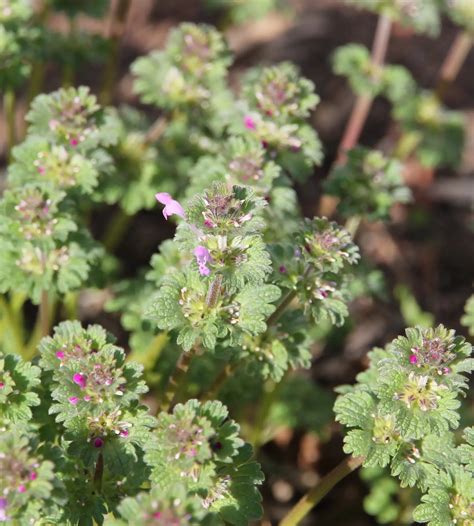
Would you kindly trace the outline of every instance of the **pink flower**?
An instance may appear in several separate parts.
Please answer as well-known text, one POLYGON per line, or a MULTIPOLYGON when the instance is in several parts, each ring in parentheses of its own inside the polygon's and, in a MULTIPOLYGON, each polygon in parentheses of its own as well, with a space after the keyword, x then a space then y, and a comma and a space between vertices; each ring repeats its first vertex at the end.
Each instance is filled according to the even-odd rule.
POLYGON ((129 431, 126 429, 122 429, 120 432, 120 436, 125 438, 129 436, 129 431))
POLYGON ((73 381, 82 389, 84 389, 86 385, 86 377, 84 374, 80 373, 75 373, 73 376, 73 381))
POLYGON ((254 119, 250 115, 246 115, 244 118, 244 123, 245 127, 249 130, 255 130, 256 128, 256 123, 254 119))
POLYGON ((0 389, 3 389, 5 385, 4 382, 0 382, 0 389))
POLYGON ((87 402, 91 400, 91 397, 88 395, 87 395, 83 397, 83 400, 87 402))
POLYGON ((418 359, 416 355, 415 354, 411 354, 409 359, 410 363, 414 365, 418 363, 418 359))
POLYGON ((59 123, 60 122, 55 119, 51 119, 48 124, 49 124, 49 128, 53 131, 58 127, 59 123))
POLYGON ((77 397, 71 397, 69 398, 68 399, 69 403, 73 405, 77 405, 77 404, 79 400, 79 398, 77 397))
POLYGON ((69 143, 72 147, 76 147, 79 143, 79 140, 76 138, 72 138, 69 143))
POLYGON ((207 277, 210 273, 210 269, 207 267, 207 263, 211 262, 212 258, 207 248, 203 246, 199 245, 195 248, 194 252, 198 265, 200 274, 207 277))
POLYGON ((35 471, 32 471, 29 475, 29 479, 32 481, 36 480, 38 475, 37 474, 35 471))
POLYGON ((38 173, 42 175, 45 173, 45 168, 43 166, 39 166, 37 169, 38 173))
POLYGON ((175 214, 185 219, 185 213, 180 203, 172 198, 171 195, 165 192, 162 192, 155 195, 156 200, 165 206, 163 210, 163 215, 167 221, 169 216, 175 214))
POLYGON ((26 487, 22 484, 18 486, 17 491, 20 493, 24 493, 26 491, 26 487))
POLYGON ((58 351, 56 352, 56 356, 59 360, 63 360, 65 357, 65 353, 62 351, 58 351))

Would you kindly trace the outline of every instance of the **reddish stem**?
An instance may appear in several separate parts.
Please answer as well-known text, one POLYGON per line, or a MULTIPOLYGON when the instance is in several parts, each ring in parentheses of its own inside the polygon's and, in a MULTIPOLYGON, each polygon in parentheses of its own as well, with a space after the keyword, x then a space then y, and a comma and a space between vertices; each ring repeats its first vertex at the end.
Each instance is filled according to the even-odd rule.
MULTIPOLYGON (((336 165, 344 164, 346 160, 346 152, 356 145, 368 116, 373 100, 371 95, 365 94, 358 96, 345 130, 338 149, 338 156, 336 161, 336 165)), ((385 15, 381 15, 378 20, 372 48, 372 60, 374 80, 377 80, 377 76, 379 75, 384 62, 390 37, 391 23, 390 18, 385 15)))
POLYGON ((442 100, 449 86, 456 78, 473 44, 473 39, 467 32, 460 32, 452 44, 446 57, 440 69, 438 84, 436 90, 436 94, 440 100, 442 100))

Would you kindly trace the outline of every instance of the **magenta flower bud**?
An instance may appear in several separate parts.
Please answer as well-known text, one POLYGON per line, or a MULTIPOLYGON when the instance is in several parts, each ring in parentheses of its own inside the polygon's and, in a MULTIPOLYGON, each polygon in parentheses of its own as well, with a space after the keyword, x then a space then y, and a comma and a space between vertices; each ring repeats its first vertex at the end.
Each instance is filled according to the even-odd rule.
POLYGON ((0 389, 3 389, 5 385, 4 382, 0 382, 0 389))
POLYGON ((88 395, 87 395, 83 397, 83 400, 87 402, 91 400, 91 397, 88 395))
POLYGON ((58 351, 56 352, 56 356, 59 360, 63 360, 65 357, 65 353, 62 351, 58 351))
POLYGON ((103 447, 104 443, 104 440, 102 438, 98 437, 93 440, 93 444, 95 448, 99 448, 103 447))
POLYGON ((38 173, 42 175, 45 173, 45 168, 43 166, 39 166, 37 169, 38 173))
POLYGON ((79 140, 76 138, 72 138, 69 143, 72 147, 76 147, 79 143, 79 140))
POLYGON ((157 201, 164 205, 163 215, 167 221, 168 217, 174 214, 179 216, 185 219, 185 213, 180 203, 172 198, 171 195, 165 192, 154 194, 157 201))
POLYGON ((211 262, 212 258, 207 248, 203 246, 199 245, 195 248, 194 252, 198 265, 200 274, 206 276, 210 275, 210 270, 207 266, 207 263, 211 262))
POLYGON ((157 519, 161 518, 162 514, 161 512, 156 512, 152 515, 154 516, 152 517, 157 519))
POLYGON ((77 405, 77 404, 79 400, 79 398, 77 397, 71 397, 69 398, 68 399, 69 403, 73 405, 77 405))
POLYGON ((120 436, 124 437, 125 438, 129 436, 129 431, 126 429, 124 429, 120 431, 120 436))
POLYGON ((32 481, 36 480, 38 475, 37 474, 35 471, 31 471, 29 475, 29 479, 32 481))
POLYGON ((18 486, 17 491, 20 493, 24 493, 26 491, 26 487, 22 484, 18 486))
POLYGON ((82 389, 84 389, 86 385, 86 377, 84 374, 80 373, 75 373, 73 376, 73 381, 82 389))
POLYGON ((414 365, 418 363, 418 359, 416 355, 415 354, 411 354, 409 359, 410 363, 414 365))
POLYGON ((245 127, 249 130, 255 130, 256 128, 256 124, 254 119, 249 115, 248 115, 244 117, 244 123, 245 127))
POLYGON ((283 265, 282 264, 279 268, 279 272, 282 273, 287 273, 287 268, 283 265))

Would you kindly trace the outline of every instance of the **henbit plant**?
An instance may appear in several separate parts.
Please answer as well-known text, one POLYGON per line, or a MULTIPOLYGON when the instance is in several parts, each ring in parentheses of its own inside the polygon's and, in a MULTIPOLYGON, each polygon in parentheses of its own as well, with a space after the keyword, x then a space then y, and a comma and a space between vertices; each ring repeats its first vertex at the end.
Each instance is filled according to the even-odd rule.
POLYGON ((297 524, 337 481, 361 465, 369 467, 390 467, 391 476, 399 478, 402 487, 417 487, 423 494, 420 505, 414 510, 413 517, 416 521, 434 526, 457 524, 469 526, 474 519, 474 485, 472 428, 463 429, 464 442, 457 446, 454 432, 460 428, 459 396, 464 394, 468 386, 467 376, 474 368, 474 360, 471 356, 472 346, 451 330, 439 326, 434 329, 411 328, 406 330, 406 335, 396 339, 384 349, 375 349, 369 353, 370 367, 358 376, 356 385, 339 387, 340 394, 335 405, 336 420, 348 428, 345 438, 344 451, 352 455, 351 459, 345 461, 328 476, 327 484, 320 483, 298 504, 280 524, 286 526, 297 524))
MULTIPOLYGON (((360 255, 353 239, 360 221, 388 220, 391 207, 410 198, 401 176, 403 161, 414 152, 427 166, 457 165, 462 135, 460 117, 442 109, 436 96, 420 91, 410 74, 401 66, 382 66, 392 19, 431 33, 437 25, 433 2, 414 14, 404 2, 373 4, 382 14, 372 54, 354 44, 336 52, 335 67, 363 100, 366 114, 374 96, 386 96, 404 133, 392 155, 355 146, 364 121, 360 113, 339 158, 325 188, 339 199, 338 213, 346 220, 347 229, 324 217, 302 219, 292 182, 303 182, 322 159, 320 140, 306 121, 319 100, 312 85, 290 62, 252 70, 244 77, 239 95, 233 95, 228 82, 230 55, 222 36, 211 26, 183 24, 172 32, 164 49, 138 59, 132 67, 139 100, 158 109, 154 124, 142 112, 129 108, 101 108, 87 88, 66 88, 34 99, 28 118, 27 138, 14 149, 2 203, 0 290, 6 293, 0 304, 0 338, 3 348, 0 363, 0 466, 7 475, 1 483, 0 522, 51 524, 162 524, 245 525, 263 514, 258 489, 264 478, 247 439, 257 452, 281 426, 329 435, 331 395, 294 370, 311 367, 312 346, 346 321, 351 294, 374 287, 365 265, 356 281, 352 273, 360 255), (139 278, 118 282, 118 264, 111 254, 135 213, 155 205, 158 200, 165 218, 178 221, 174 239, 164 241, 139 278), (75 321, 79 296, 85 288, 113 288, 107 310, 120 312, 123 327, 130 333, 128 358, 98 324, 85 328, 75 321), (88 233, 90 215, 104 202, 117 208, 100 244, 88 233), (24 324, 27 300, 40 305, 34 328, 24 324), (49 335, 56 319, 68 317, 49 335)), ((435 526, 472 523, 472 429, 466 428, 464 445, 452 433, 460 427, 458 395, 466 389, 466 374, 473 368, 470 346, 448 329, 407 329, 407 336, 369 354, 371 367, 358 377, 356 387, 343 387, 335 407, 337 419, 348 428, 345 450, 352 455, 331 472, 280 523, 295 526, 342 477, 362 465, 387 465, 404 486, 416 486, 425 494, 414 518, 435 526)), ((109 100, 115 58, 111 54, 101 100, 109 100)), ((57 0, 53 8, 67 10, 75 40, 77 8, 57 0)), ((87 3, 80 10, 104 12, 106 2, 87 3)), ((126 17, 127 2, 120 2, 116 18, 126 17)), ((71 82, 75 72, 65 67, 65 84, 71 82)))

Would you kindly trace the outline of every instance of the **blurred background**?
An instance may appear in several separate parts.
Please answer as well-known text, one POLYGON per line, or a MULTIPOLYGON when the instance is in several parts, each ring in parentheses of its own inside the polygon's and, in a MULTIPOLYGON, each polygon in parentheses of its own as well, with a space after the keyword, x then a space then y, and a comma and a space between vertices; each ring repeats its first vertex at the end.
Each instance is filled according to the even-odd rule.
MULTIPOLYGON (((351 305, 351 321, 330 335, 325 344, 315 347, 313 367, 306 374, 325 391, 321 399, 330 405, 334 386, 353 382, 356 374, 365 367, 365 355, 372 346, 383 345, 402 332, 406 325, 442 323, 466 335, 466 329, 459 324, 466 300, 472 292, 474 263, 474 53, 471 52, 455 82, 445 94, 445 105, 463 112, 466 123, 466 138, 463 157, 459 169, 427 170, 415 162, 406 164, 405 177, 415 197, 412 204, 394 209, 391 223, 363 223, 356 239, 369 265, 373 294, 362 296, 351 305)), ((59 60, 48 63, 44 75, 42 92, 57 90, 68 73, 72 84, 90 86, 93 92, 100 93, 103 66, 102 42, 115 35, 119 49, 118 75, 110 104, 136 106, 148 112, 151 120, 159 115, 156 110, 141 106, 132 91, 132 77, 128 67, 136 58, 163 46, 170 30, 182 21, 212 23, 224 32, 235 58, 231 71, 232 84, 237 88, 242 73, 250 66, 290 60, 300 67, 302 74, 314 82, 321 101, 311 118, 324 146, 325 160, 310 179, 297 190, 305 215, 312 216, 318 212, 322 192, 321 185, 335 158, 337 147, 354 102, 354 96, 345 79, 333 75, 330 58, 335 48, 350 42, 362 43, 370 48, 377 20, 375 15, 346 5, 337 0, 254 0, 247 2, 224 0, 131 0, 128 14, 123 23, 112 27, 109 14, 96 18, 80 15, 74 18, 74 28, 65 14, 56 12, 44 14, 44 23, 60 35, 68 35, 71 31, 97 36, 77 51, 73 73, 67 72, 59 60)), ((277 523, 289 506, 343 457, 340 430, 318 406, 319 398, 309 399, 299 410, 322 421, 299 431, 281 430, 274 440, 261 449, 259 458, 267 475, 263 491, 267 515, 261 523, 266 526, 277 523)), ((366 471, 349 476, 321 504, 304 524, 365 526, 381 522, 397 525, 410 524, 409 512, 417 496, 400 489, 382 471, 366 471)), ((389 44, 387 62, 406 66, 422 87, 433 89, 442 60, 459 30, 449 20, 443 19, 439 38, 422 37, 396 25, 389 44)), ((139 212, 115 252, 122 261, 124 277, 131 276, 148 263, 160 241, 172 235, 172 227, 164 223, 159 210, 139 212)), ((361 137, 362 145, 375 147, 390 139, 391 123, 389 103, 376 99, 361 137)), ((128 345, 117 315, 104 312, 100 307, 82 312, 83 321, 99 321, 119 337, 121 345, 128 345)), ((24 118, 30 93, 19 90, 15 117, 18 140, 25 132, 24 118)), ((2 105, 0 120, 0 189, 5 184, 6 146, 5 109, 2 105)), ((93 219, 93 233, 99 238, 111 209, 103 208, 93 219)), ((472 411, 472 400, 467 404, 466 419, 472 411)), ((114 11, 118 3, 111 1, 110 12, 114 11)), ((40 17, 42 3, 37 2, 37 12, 40 17)))

